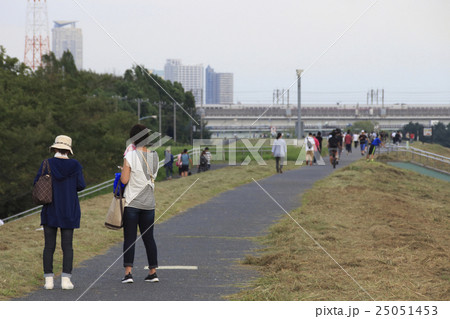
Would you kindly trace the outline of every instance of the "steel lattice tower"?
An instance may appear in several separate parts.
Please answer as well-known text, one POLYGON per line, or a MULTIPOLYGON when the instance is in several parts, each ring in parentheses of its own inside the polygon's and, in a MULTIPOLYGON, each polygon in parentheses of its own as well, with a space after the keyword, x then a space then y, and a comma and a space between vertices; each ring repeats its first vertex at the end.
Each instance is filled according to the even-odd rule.
POLYGON ((50 53, 48 21, 47 7, 46 0, 28 0, 27 9, 26 29, 25 46, 24 63, 34 71, 40 66, 42 66, 42 55, 50 53))

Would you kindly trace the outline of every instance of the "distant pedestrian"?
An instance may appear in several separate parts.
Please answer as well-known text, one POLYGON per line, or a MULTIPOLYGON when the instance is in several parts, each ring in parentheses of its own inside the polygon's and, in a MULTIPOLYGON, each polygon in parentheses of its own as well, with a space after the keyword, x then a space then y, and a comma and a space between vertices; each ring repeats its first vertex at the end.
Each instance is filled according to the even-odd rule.
POLYGON ((317 139, 319 142, 318 152, 321 154, 322 154, 322 144, 323 138, 321 133, 320 130, 317 134, 317 139))
POLYGON ((200 156, 198 168, 198 173, 207 171, 208 170, 207 166, 208 160, 207 162, 206 152, 207 151, 203 150, 200 156))
POLYGON ((355 132, 353 135, 354 148, 357 148, 358 146, 359 136, 360 135, 355 132))
POLYGON ((362 130, 360 136, 359 134, 359 139, 361 154, 362 157, 363 155, 364 157, 365 153, 366 144, 368 140, 364 130, 362 130))
POLYGON ((277 173, 283 173, 282 169, 284 160, 287 155, 287 147, 286 143, 284 139, 282 139, 282 133, 278 132, 276 139, 273 144, 272 150, 272 154, 275 158, 276 162, 276 169, 277 173))
POLYGON ((165 159, 164 164, 166 175, 166 179, 168 179, 168 180, 172 179, 173 173, 173 166, 174 158, 172 152, 171 154, 171 150, 170 146, 168 147, 167 147, 164 153, 165 159))
MULTIPOLYGON (((313 134, 313 138, 315 142, 314 152, 313 163, 315 164, 317 163, 316 156, 317 151, 318 153, 319 146, 319 141, 316 136, 316 134, 313 134)), ((320 157, 320 155, 318 154, 317 155, 320 157)))
POLYGON ((304 144, 306 152, 306 165, 312 166, 313 163, 314 151, 315 142, 313 138, 311 131, 305 139, 304 144))
POLYGON ((207 159, 207 169, 208 171, 211 167, 211 160, 212 156, 210 152, 208 147, 206 147, 205 150, 205 155, 207 159))
POLYGON ((352 151, 352 145, 353 137, 350 131, 351 130, 348 130, 346 135, 344 139, 345 143, 346 150, 347 152, 347 157, 352 151))
POLYGON ((181 175, 182 177, 186 177, 188 176, 190 164, 192 164, 192 161, 188 153, 188 151, 189 150, 185 149, 184 150, 180 157, 181 161, 181 175))
POLYGON ((371 142, 369 150, 366 158, 368 162, 370 160, 369 157, 371 157, 371 162, 372 161, 374 161, 374 155, 378 147, 382 146, 382 142, 379 137, 378 134, 371 142))
POLYGON ((135 244, 137 236, 137 226, 139 228, 146 251, 149 270, 147 277, 144 280, 148 282, 159 282, 156 272, 158 266, 157 255, 157 248, 153 235, 155 215, 155 201, 154 190, 155 186, 154 182, 156 178, 158 170, 159 160, 157 153, 147 148, 147 141, 150 130, 141 124, 137 124, 130 130, 130 138, 135 146, 135 150, 128 152, 124 159, 121 177, 121 182, 126 185, 124 194, 125 200, 125 207, 123 217, 123 232, 124 236, 123 251, 123 265, 125 269, 125 275, 121 283, 133 283, 132 269, 134 264, 135 248, 135 244))
POLYGON ((71 281, 71 277, 73 265, 73 239, 74 229, 79 228, 80 224, 81 211, 77 192, 82 190, 86 187, 82 171, 82 167, 78 161, 74 159, 69 159, 68 154, 73 155, 72 146, 72 139, 68 136, 60 135, 55 138, 54 144, 50 146, 50 150, 54 152, 54 157, 47 160, 49 168, 43 171, 44 162, 42 163, 34 182, 35 184, 40 176, 47 173, 51 174, 52 184, 52 202, 48 204, 43 205, 41 213, 41 224, 44 230, 44 240, 43 263, 45 283, 44 289, 54 289, 53 256, 55 251, 56 245, 57 232, 59 227, 61 234, 61 244, 63 255, 63 263, 61 279, 61 289, 73 289, 74 286, 71 281))

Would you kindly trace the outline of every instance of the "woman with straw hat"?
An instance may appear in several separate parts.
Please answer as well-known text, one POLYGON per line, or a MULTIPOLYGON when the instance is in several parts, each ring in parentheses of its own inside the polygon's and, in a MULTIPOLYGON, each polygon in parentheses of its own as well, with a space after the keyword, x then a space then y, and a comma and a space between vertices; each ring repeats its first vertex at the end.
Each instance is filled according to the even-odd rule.
MULTIPOLYGON (((54 285, 53 278, 53 256, 56 246, 57 229, 60 228, 61 234, 61 245, 63 253, 63 266, 61 278, 61 289, 74 289, 71 279, 73 260, 73 250, 72 245, 74 228, 80 228, 80 222, 81 212, 77 193, 86 187, 82 171, 82 167, 78 161, 74 159, 69 159, 69 153, 73 156, 72 145, 72 139, 64 135, 60 135, 55 138, 54 144, 50 146, 50 150, 54 152, 54 157, 48 159, 49 171, 52 182, 52 202, 48 204, 43 205, 41 213, 41 225, 43 225, 45 242, 43 254, 43 263, 45 283, 44 289, 53 289, 54 285)), ((43 171, 44 160, 33 183, 35 183, 41 175, 47 173, 47 169, 43 171)))

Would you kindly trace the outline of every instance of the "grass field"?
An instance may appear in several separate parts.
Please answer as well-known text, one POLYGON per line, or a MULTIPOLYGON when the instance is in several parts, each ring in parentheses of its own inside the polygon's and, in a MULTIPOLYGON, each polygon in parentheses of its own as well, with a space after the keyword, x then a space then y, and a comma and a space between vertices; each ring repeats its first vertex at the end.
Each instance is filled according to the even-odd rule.
MULTIPOLYGON (((42 252, 44 244, 43 232, 35 230, 41 227, 39 214, 19 220, 8 223, 0 227, 0 300, 6 300, 23 295, 43 285, 42 260, 42 252)), ((248 166, 242 166, 228 167, 170 181, 157 183, 155 196, 157 203, 156 217, 159 223, 196 205, 203 203, 222 192, 226 191, 243 184, 253 182, 251 178, 260 179, 274 174, 274 160, 267 161, 267 166, 263 169, 253 163, 248 166), (199 179, 186 194, 163 215, 162 215, 181 194, 198 179, 199 179)), ((115 231, 104 228, 104 219, 112 197, 112 190, 107 194, 81 201, 82 216, 80 229, 75 230, 74 237, 74 263, 75 267, 85 260, 105 252, 112 246, 122 241, 123 237, 122 231, 115 231)), ((60 244, 57 244, 54 261, 54 272, 58 275, 61 271, 61 259, 60 244)), ((293 162, 285 170, 294 168, 293 162)))
POLYGON ((323 250, 316 245, 294 221, 287 216, 271 228, 269 235, 261 240, 265 247, 257 256, 247 256, 245 263, 259 269, 263 277, 253 283, 252 287, 230 298, 234 300, 371 300, 371 296, 376 300, 450 300, 450 222, 450 185, 445 182, 376 162, 359 161, 347 167, 337 171, 327 178, 318 182, 303 196, 302 207, 291 212, 292 217, 369 293, 364 292, 323 250))

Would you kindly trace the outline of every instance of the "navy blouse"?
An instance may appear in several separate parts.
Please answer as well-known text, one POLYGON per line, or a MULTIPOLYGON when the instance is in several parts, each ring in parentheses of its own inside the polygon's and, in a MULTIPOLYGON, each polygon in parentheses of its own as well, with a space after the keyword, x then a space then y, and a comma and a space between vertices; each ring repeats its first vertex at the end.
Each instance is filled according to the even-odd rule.
MULTIPOLYGON (((82 172, 82 167, 78 161, 74 159, 61 159, 56 157, 48 159, 51 172, 52 180, 52 186, 53 196, 52 203, 44 205, 41 212, 41 225, 45 225, 53 227, 66 228, 74 229, 80 227, 81 212, 77 192, 83 190, 86 186, 82 172)), ((35 184, 41 175, 42 163, 34 182, 35 184)))

